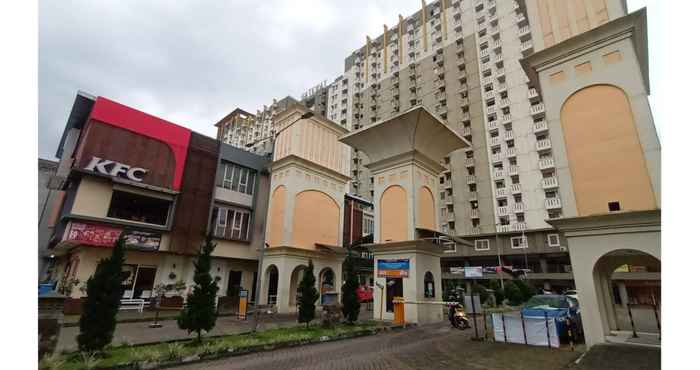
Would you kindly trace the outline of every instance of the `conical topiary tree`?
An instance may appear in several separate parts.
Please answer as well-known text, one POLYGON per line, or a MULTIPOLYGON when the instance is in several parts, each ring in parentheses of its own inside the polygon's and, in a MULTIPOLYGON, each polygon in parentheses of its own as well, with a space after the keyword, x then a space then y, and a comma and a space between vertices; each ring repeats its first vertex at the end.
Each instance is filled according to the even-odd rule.
POLYGON ((319 297, 319 293, 315 286, 316 280, 314 274, 314 268, 313 263, 310 259, 308 265, 305 269, 301 280, 297 289, 300 294, 297 301, 298 315, 298 323, 306 323, 308 329, 309 324, 315 317, 315 304, 319 297))
POLYGON ((80 332, 77 338, 79 349, 85 352, 101 351, 106 346, 111 343, 116 325, 116 315, 118 311, 123 293, 122 283, 126 276, 122 272, 122 265, 125 259, 125 240, 122 234, 116 241, 110 258, 100 260, 93 275, 87 280, 86 287, 87 296, 82 307, 82 312, 79 323, 80 332))
POLYGON ((342 309, 343 315, 348 323, 353 323, 357 320, 360 309, 360 304, 357 293, 359 285, 357 273, 355 269, 355 264, 350 252, 348 250, 348 254, 344 261, 343 265, 345 278, 345 281, 342 287, 342 309))
POLYGON ((210 275, 211 261, 211 254, 216 246, 213 242, 211 232, 205 237, 205 242, 198 254, 196 259, 193 263, 195 269, 194 276, 194 288, 192 293, 188 294, 186 303, 177 320, 179 328, 188 331, 188 333, 197 332, 197 341, 201 343, 201 331, 209 331, 214 327, 217 318, 216 307, 216 295, 219 288, 216 282, 210 275))

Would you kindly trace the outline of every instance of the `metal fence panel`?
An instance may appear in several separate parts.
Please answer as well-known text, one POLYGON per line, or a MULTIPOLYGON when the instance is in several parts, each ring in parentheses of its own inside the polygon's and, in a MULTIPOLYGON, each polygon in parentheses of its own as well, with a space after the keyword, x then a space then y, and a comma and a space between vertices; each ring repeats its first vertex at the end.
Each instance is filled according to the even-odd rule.
POLYGON ((552 317, 547 319, 536 317, 522 317, 511 314, 495 313, 491 315, 492 319, 493 335, 495 341, 501 342, 525 344, 539 346, 548 346, 558 348, 560 345, 555 321, 552 317))

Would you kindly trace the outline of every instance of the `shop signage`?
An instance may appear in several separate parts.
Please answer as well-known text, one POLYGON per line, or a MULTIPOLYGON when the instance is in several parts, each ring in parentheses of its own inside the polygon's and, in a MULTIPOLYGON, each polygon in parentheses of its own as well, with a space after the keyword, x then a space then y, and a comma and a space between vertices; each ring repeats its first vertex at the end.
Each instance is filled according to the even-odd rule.
POLYGON ((453 274, 460 274, 458 275, 464 274, 465 269, 463 268, 465 267, 450 267, 450 273, 453 274))
POLYGON ((110 226, 72 222, 68 233, 67 240, 83 244, 104 247, 112 247, 123 231, 125 234, 125 244, 127 248, 134 249, 154 251, 159 249, 161 237, 160 234, 151 232, 124 229, 110 226))
POLYGON ((135 167, 118 162, 93 156, 92 159, 85 168, 85 170, 96 172, 106 175, 117 177, 121 176, 136 182, 143 182, 143 176, 149 171, 145 168, 135 167))
POLYGON ((465 278, 483 278, 483 268, 480 266, 472 266, 470 267, 464 267, 464 274, 465 278))
POLYGON ((379 259, 377 262, 378 277, 409 277, 410 259, 379 259))

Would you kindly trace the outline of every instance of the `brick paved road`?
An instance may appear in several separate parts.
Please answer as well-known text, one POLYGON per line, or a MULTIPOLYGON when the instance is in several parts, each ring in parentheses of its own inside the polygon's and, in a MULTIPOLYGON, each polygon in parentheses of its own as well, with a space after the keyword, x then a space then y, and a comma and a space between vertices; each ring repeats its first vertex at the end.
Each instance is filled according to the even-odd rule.
POLYGON ((519 345, 475 342, 470 340, 471 332, 451 329, 448 324, 444 323, 373 336, 252 354, 176 368, 180 370, 205 368, 210 369, 369 369, 373 370, 388 369, 403 369, 518 370, 559 370, 574 361, 581 353, 562 350, 519 345))

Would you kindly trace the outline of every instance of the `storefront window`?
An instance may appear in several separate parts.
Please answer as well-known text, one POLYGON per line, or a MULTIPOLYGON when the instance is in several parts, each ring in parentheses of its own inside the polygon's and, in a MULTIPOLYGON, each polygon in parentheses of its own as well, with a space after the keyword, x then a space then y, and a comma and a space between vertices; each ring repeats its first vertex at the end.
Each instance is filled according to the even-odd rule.
POLYGON ((107 216, 113 218, 132 221, 160 225, 166 225, 168 220, 169 213, 172 202, 168 200, 150 197, 134 193, 122 191, 114 190, 112 196, 107 216))

